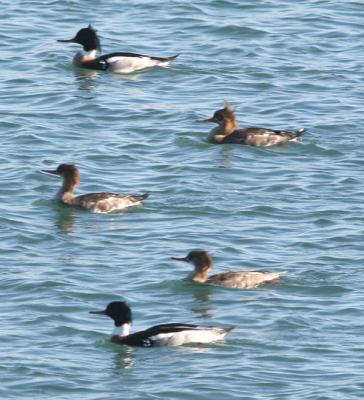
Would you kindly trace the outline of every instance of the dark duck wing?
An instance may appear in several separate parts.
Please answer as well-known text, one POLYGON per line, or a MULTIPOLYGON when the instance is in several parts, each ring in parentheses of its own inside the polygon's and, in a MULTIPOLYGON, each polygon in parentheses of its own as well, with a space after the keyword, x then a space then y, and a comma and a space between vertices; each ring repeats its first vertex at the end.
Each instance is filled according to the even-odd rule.
POLYGON ((208 343, 222 338, 234 328, 203 327, 190 324, 171 323, 167 324, 157 325, 143 331, 137 332, 124 337, 113 337, 112 339, 115 343, 133 346, 143 347, 162 346, 175 346, 182 345, 186 343, 208 343))
POLYGON ((74 198, 73 205, 98 213, 106 213, 114 211, 120 211, 139 204, 150 195, 147 193, 140 195, 126 195, 113 193, 103 192, 101 193, 92 193, 78 196, 74 198))
POLYGON ((152 60, 163 62, 168 62, 172 61, 179 56, 177 55, 166 57, 161 57, 149 56, 135 53, 125 52, 113 52, 115 53, 106 54, 101 56, 97 58, 97 60, 102 61, 108 61, 108 59, 120 57, 141 58, 148 58, 152 60))
POLYGON ((255 127, 246 128, 238 129, 234 130, 231 134, 225 137, 221 143, 232 143, 248 145, 253 146, 262 146, 262 147, 282 144, 292 140, 295 140, 304 134, 304 129, 300 129, 296 131, 277 130, 255 127))

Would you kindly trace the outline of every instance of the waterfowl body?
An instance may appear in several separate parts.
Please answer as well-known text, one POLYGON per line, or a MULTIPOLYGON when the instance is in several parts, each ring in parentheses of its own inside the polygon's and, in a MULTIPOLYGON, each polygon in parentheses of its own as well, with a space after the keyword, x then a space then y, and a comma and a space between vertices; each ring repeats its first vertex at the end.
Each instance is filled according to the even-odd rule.
POLYGON ((161 346, 177 346, 190 343, 208 343, 220 340, 233 328, 222 328, 210 326, 205 327, 189 324, 171 323, 167 324, 157 325, 142 331, 130 333, 132 321, 132 315, 130 307, 124 301, 115 301, 108 304, 105 310, 99 311, 90 311, 90 313, 109 316, 114 322, 115 326, 111 337, 111 341, 118 344, 124 345, 144 347, 161 346))
POLYGON ((58 42, 74 43, 79 44, 83 47, 83 52, 77 52, 73 59, 73 64, 78 67, 96 70, 100 70, 104 71, 108 70, 117 73, 129 73, 154 66, 167 67, 178 55, 167 57, 157 57, 125 52, 117 52, 99 56, 97 58, 97 51, 100 50, 100 41, 95 30, 89 25, 88 27, 79 30, 73 39, 63 40, 58 40, 58 42))
POLYGON ((276 283, 282 275, 284 275, 287 271, 279 272, 253 271, 242 270, 234 271, 230 271, 208 276, 209 271, 212 269, 213 263, 212 259, 206 251, 202 250, 195 250, 190 252, 187 256, 182 258, 172 257, 172 259, 193 264, 194 268, 193 272, 189 274, 189 278, 196 282, 209 285, 215 285, 233 288, 239 288, 243 289, 254 288, 262 284, 272 283, 276 283))
POLYGON ((217 144, 230 143, 254 146, 259 146, 264 147, 283 144, 289 141, 297 140, 304 133, 304 129, 300 129, 296 131, 277 130, 257 127, 242 128, 238 128, 238 124, 235 115, 235 110, 225 102, 224 108, 216 111, 212 117, 208 119, 198 120, 195 122, 208 123, 216 123, 218 126, 211 130, 209 138, 210 141, 217 144))
POLYGON ((140 195, 127 195, 104 192, 98 193, 91 193, 78 196, 74 196, 73 192, 80 183, 80 174, 77 168, 74 164, 60 164, 56 170, 41 170, 42 173, 48 174, 55 176, 62 177, 63 181, 62 185, 56 195, 57 200, 66 205, 79 207, 96 213, 107 213, 115 211, 123 211, 129 207, 138 205, 149 196, 147 193, 140 195))

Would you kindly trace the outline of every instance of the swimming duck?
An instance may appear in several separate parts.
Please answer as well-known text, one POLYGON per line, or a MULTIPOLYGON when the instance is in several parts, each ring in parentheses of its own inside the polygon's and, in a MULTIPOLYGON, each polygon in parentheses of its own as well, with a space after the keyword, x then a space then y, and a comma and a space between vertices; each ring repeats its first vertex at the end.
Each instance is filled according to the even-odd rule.
POLYGON ((95 30, 94 30, 90 24, 87 28, 80 29, 77 33, 74 38, 66 40, 57 40, 59 42, 80 44, 83 48, 84 52, 77 52, 73 59, 73 64, 78 67, 86 68, 96 70, 109 70, 116 73, 129 73, 146 68, 156 66, 167 67, 178 55, 167 57, 155 57, 132 53, 124 52, 117 52, 104 55, 97 57, 97 51, 101 50, 100 41, 95 30))
POLYGON ((99 311, 90 311, 91 314, 105 315, 113 319, 115 326, 111 336, 111 341, 118 344, 143 347, 162 346, 177 346, 189 343, 210 343, 221 339, 234 328, 224 328, 209 326, 204 327, 196 325, 188 324, 173 323, 157 325, 142 331, 130 333, 132 321, 132 315, 131 310, 127 303, 120 301, 115 301, 108 304, 105 310, 99 311))
POLYGON ((281 144, 296 140, 305 133, 303 128, 296 131, 288 131, 254 127, 244 128, 238 128, 238 124, 235 115, 235 109, 233 108, 225 101, 223 109, 217 110, 210 119, 197 120, 194 122, 207 123, 211 122, 219 125, 210 131, 209 140, 213 143, 219 144, 226 143, 230 143, 264 147, 281 144))
POLYGON ((241 270, 224 272, 207 277, 210 270, 212 269, 213 263, 212 259, 208 252, 203 250, 193 250, 185 257, 181 258, 175 257, 170 257, 174 260, 187 262, 194 265, 194 270, 189 274, 189 278, 196 282, 209 285, 215 285, 233 288, 254 288, 262 284, 271 283, 275 283, 279 280, 280 276, 284 275, 287 271, 279 272, 253 271, 241 270))
POLYGON ((75 206, 97 213, 107 213, 115 211, 122 211, 131 206, 134 206, 139 204, 148 197, 148 193, 140 195, 127 195, 104 192, 98 193, 92 193, 76 196, 73 193, 76 187, 80 185, 80 174, 77 168, 74 164, 60 164, 56 170, 41 170, 42 173, 49 174, 53 176, 63 177, 63 183, 56 195, 57 200, 66 205, 75 206))

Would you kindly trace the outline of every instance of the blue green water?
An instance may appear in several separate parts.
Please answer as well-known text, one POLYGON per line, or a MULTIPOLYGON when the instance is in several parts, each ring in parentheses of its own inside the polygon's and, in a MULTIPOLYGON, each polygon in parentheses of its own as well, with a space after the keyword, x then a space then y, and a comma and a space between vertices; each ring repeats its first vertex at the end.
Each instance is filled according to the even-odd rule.
POLYGON ((2 399, 144 399, 347 400, 363 398, 363 252, 364 149, 363 136, 363 29, 364 5, 362 1, 215 0, 181 1, 118 1, 114 0, 4 1, 0 3, 1 128, 0 221, 1 260, 0 305, 1 322, 0 395, 2 399), (237 326, 222 344, 174 348, 136 349, 118 347, 107 341, 113 323, 87 313, 123 297, 134 310, 134 330, 160 323, 181 322, 237 326), (181 53, 170 69, 155 69, 125 76, 73 69, 71 59, 78 46, 56 43, 56 39, 69 38, 90 22, 99 32, 104 52, 131 51, 161 56, 181 53), (67 209, 51 201, 61 182, 37 172, 64 162, 75 162, 81 171, 81 193, 110 190, 123 193, 151 192, 144 206, 125 214, 102 215, 67 209), (205 142, 209 127, 193 123, 194 119, 208 117, 227 99, 236 109, 241 127, 254 125, 278 128, 307 128, 302 144, 263 149, 240 146, 216 146, 205 142), (194 285, 183 280, 190 268, 171 261, 170 256, 183 256, 193 248, 206 248, 215 259, 215 271, 256 268, 289 272, 281 284, 252 290, 232 290, 194 285))

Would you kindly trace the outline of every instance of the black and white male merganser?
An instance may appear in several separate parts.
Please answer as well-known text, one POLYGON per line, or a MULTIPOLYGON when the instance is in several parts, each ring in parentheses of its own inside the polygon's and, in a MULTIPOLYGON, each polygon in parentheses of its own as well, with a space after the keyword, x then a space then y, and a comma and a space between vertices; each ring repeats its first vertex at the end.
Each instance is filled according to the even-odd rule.
POLYGON ((265 147, 275 145, 279 145, 291 141, 297 140, 304 132, 303 128, 296 131, 277 130, 271 129, 254 127, 244 128, 238 128, 238 124, 235 115, 235 109, 233 108, 225 101, 223 109, 217 110, 210 119, 197 120, 194 122, 207 123, 215 123, 219 125, 210 131, 209 140, 213 143, 219 144, 228 143, 265 147))
POLYGON ((66 205, 79 207, 96 213, 106 213, 118 211, 123 211, 129 207, 138 205, 142 203, 142 201, 148 197, 148 193, 140 195, 132 195, 118 194, 106 192, 96 193, 91 193, 78 196, 74 196, 73 192, 80 183, 80 174, 77 168, 74 164, 60 164, 56 170, 41 170, 42 173, 49 174, 53 176, 63 177, 63 183, 56 195, 57 200, 66 205))
POLYGON ((209 326, 204 327, 190 324, 171 323, 167 324, 157 325, 142 331, 130 333, 132 321, 132 315, 130 307, 124 301, 115 301, 108 304, 105 310, 99 311, 90 311, 90 313, 95 314, 105 315, 114 320, 114 329, 111 337, 111 341, 118 344, 143 347, 162 346, 177 346, 192 343, 208 343, 223 339, 225 335, 231 331, 234 327, 224 328, 209 326))
POLYGON ((238 288, 243 289, 254 288, 262 284, 272 283, 276 283, 282 275, 286 274, 286 271, 280 272, 253 271, 241 270, 224 272, 207 277, 210 270, 212 269, 213 263, 212 259, 208 252, 203 250, 192 250, 187 256, 182 258, 172 257, 173 260, 188 262, 194 265, 194 271, 188 275, 189 279, 202 284, 222 286, 232 288, 238 288))
POLYGON ((73 59, 73 64, 78 67, 96 70, 108 70, 117 73, 131 73, 138 70, 156 66, 167 67, 178 55, 167 57, 157 57, 125 52, 117 52, 104 55, 97 57, 97 51, 101 49, 100 45, 100 41, 95 30, 94 30, 90 24, 88 27, 79 30, 73 39, 63 40, 58 40, 58 42, 73 43, 80 44, 83 48, 84 52, 77 52, 73 59))

